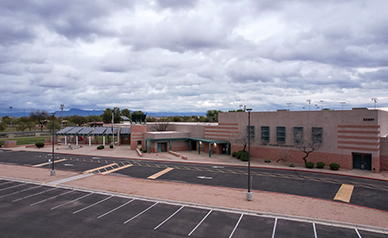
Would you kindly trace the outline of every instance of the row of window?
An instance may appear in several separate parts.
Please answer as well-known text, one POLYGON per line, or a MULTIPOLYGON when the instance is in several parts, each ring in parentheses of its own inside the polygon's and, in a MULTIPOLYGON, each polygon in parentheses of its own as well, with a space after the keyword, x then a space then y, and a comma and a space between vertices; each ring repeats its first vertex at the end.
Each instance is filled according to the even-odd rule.
MULTIPOLYGON (((321 127, 312 127, 311 136, 311 142, 316 145, 318 144, 322 144, 323 138, 323 128, 321 127)), ((293 130, 293 134, 294 144, 303 144, 304 142, 304 128, 302 127, 294 127, 293 130)), ((276 127, 276 142, 279 143, 285 143, 286 141, 286 127, 284 127, 278 126, 280 127, 276 127)), ((261 126, 261 142, 270 142, 270 127, 268 126, 261 126)), ((255 139, 255 130, 254 126, 253 126, 248 127, 247 125, 247 133, 251 133, 250 134, 251 139, 255 139)))

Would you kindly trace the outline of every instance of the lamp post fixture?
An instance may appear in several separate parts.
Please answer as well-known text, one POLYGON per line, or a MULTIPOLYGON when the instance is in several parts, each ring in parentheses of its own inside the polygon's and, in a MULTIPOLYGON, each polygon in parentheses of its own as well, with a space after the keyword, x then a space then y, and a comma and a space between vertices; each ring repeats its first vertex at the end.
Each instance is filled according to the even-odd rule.
POLYGON ((250 151, 250 140, 251 136, 250 134, 251 130, 250 123, 250 111, 251 113, 252 109, 246 109, 247 112, 248 110, 248 191, 246 193, 246 199, 247 201, 251 201, 252 199, 251 183, 251 179, 250 170, 251 170, 250 165, 251 156, 250 151))
POLYGON ((12 117, 12 112, 13 107, 11 105, 9 108, 11 111, 10 125, 12 126, 12 119, 13 115, 12 117))
POLYGON ((53 176, 55 175, 54 159, 55 158, 54 153, 54 119, 55 113, 52 113, 52 142, 51 140, 52 144, 52 162, 51 160, 52 167, 50 171, 50 175, 53 176))
POLYGON ((61 119, 61 130, 63 127, 63 114, 64 104, 61 104, 60 107, 61 112, 62 110, 61 119))

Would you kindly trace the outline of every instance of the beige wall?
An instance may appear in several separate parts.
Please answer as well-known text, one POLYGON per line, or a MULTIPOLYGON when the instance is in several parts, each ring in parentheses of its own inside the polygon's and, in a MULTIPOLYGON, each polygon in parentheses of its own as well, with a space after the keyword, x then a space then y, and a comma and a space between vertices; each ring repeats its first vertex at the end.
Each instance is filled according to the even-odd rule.
MULTIPOLYGON (((372 166, 377 173, 380 168, 380 134, 386 130, 387 126, 383 125, 379 126, 379 122, 388 122, 388 113, 376 110, 358 109, 353 110, 335 111, 282 111, 260 112, 251 112, 251 126, 255 126, 255 140, 251 143, 252 149, 252 157, 261 157, 265 155, 271 156, 277 159, 280 150, 288 149, 290 154, 291 160, 296 162, 301 160, 300 152, 294 147, 294 127, 303 127, 304 140, 309 140, 311 136, 312 127, 323 127, 323 144, 317 151, 312 153, 309 158, 314 162, 323 161, 331 162, 339 161, 342 167, 352 168, 352 153, 363 153, 372 154, 372 166), (286 127, 286 144, 277 143, 276 127, 286 127), (270 126, 270 143, 262 143, 261 138, 261 126, 270 126)), ((219 113, 219 123, 238 123, 238 131, 245 132, 248 124, 248 112, 219 113)), ((239 146, 235 144, 232 147, 232 153, 239 146)))

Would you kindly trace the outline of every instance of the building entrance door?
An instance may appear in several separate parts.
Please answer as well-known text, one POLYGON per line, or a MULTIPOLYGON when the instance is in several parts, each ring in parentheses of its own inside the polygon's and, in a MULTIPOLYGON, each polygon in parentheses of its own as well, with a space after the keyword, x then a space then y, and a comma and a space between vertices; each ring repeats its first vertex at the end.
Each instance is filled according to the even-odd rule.
POLYGON ((158 152, 158 153, 161 152, 167 152, 167 142, 162 142, 164 143, 159 143, 157 144, 158 152))
POLYGON ((372 155, 370 154, 363 154, 353 153, 353 168, 365 170, 371 170, 371 165, 372 155))

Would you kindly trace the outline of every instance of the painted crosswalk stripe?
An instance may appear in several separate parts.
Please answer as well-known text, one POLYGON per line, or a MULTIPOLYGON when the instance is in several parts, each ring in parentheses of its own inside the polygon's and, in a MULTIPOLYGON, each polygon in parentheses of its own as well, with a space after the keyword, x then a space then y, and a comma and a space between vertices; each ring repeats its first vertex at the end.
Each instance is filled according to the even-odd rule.
POLYGON ((100 169, 104 169, 108 167, 111 167, 118 164, 114 163, 113 163, 105 166, 102 166, 97 168, 91 169, 83 172, 84 174, 89 173, 96 172, 94 171, 99 171, 100 169))
POLYGON ((166 173, 167 173, 175 168, 167 168, 163 170, 148 177, 148 179, 155 179, 166 173))
POLYGON ((350 200, 353 192, 354 186, 352 185, 346 184, 342 184, 335 197, 334 196, 334 200, 337 200, 349 203, 350 200))
POLYGON ((129 165, 122 166, 115 169, 113 169, 100 173, 103 174, 108 174, 119 170, 133 166, 132 164, 127 164, 129 165))
MULTIPOLYGON (((40 167, 46 165, 48 165, 50 163, 48 162, 44 163, 38 164, 36 165, 31 166, 33 167, 40 167)), ((57 163, 62 162, 68 160, 66 159, 62 159, 60 160, 54 160, 54 163, 57 163)))

